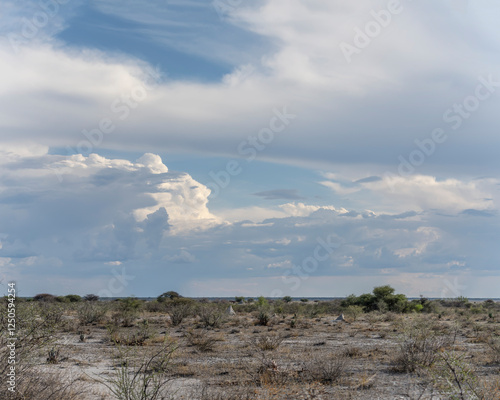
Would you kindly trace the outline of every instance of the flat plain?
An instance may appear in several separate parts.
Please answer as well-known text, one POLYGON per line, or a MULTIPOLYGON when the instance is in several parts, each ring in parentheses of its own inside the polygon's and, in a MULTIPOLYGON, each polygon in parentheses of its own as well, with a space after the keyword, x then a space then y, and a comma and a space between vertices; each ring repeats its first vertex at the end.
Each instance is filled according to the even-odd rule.
MULTIPOLYGON (((363 312, 360 307, 342 305, 342 301, 308 302, 261 301, 257 302, 216 302, 182 299, 146 302, 130 298, 112 302, 94 301, 63 303, 48 301, 18 303, 18 363, 16 393, 5 391, 1 398, 12 399, 97 400, 118 399, 133 400, 176 399, 209 400, 288 399, 500 399, 500 304, 490 301, 472 304, 465 299, 429 302, 428 312, 397 313, 377 311, 363 312), (338 315, 344 315, 344 320, 336 321, 338 315)), ((2 376, 6 376, 6 329, 2 322, 2 376)))

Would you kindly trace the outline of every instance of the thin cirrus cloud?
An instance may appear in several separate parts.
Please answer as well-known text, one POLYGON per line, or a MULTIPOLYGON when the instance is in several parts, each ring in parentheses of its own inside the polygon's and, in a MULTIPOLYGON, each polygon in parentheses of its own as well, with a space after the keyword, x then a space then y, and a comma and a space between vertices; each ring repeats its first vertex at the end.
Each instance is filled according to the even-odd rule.
MULTIPOLYGON (((338 47, 342 41, 353 41, 355 26, 362 26, 374 5, 367 1, 355 6, 313 2, 277 2, 234 8, 227 21, 217 21, 219 26, 251 32, 279 46, 265 47, 250 60, 243 60, 217 82, 205 83, 169 80, 167 70, 165 76, 131 112, 124 122, 110 107, 115 100, 127 95, 144 79, 146 66, 135 56, 131 57, 121 53, 104 53, 88 48, 55 45, 57 41, 35 49, 27 44, 20 54, 13 55, 7 43, 2 46, 2 120, 0 135, 6 140, 14 128, 18 137, 34 139, 34 127, 27 121, 37 121, 37 138, 50 146, 76 146, 84 137, 81 130, 92 130, 103 117, 111 117, 118 127, 115 135, 108 135, 102 146, 111 149, 138 149, 145 152, 153 146, 163 151, 179 150, 240 157, 236 150, 241 140, 267 126, 274 108, 287 105, 299 118, 261 154, 262 159, 330 164, 374 163, 392 168, 397 166, 399 156, 412 152, 415 139, 424 140, 436 127, 445 126, 451 138, 441 152, 426 160, 425 167, 454 164, 477 170, 478 152, 470 150, 499 140, 492 128, 500 96, 491 96, 459 132, 454 132, 441 120, 444 111, 474 92, 479 76, 496 73, 489 67, 496 64, 498 56, 483 43, 485 33, 482 13, 472 13, 466 21, 443 5, 432 5, 432 25, 427 24, 428 6, 409 3, 385 31, 349 65, 338 47), (242 67, 254 72, 241 75, 242 67), (57 117, 49 111, 53 109, 61 110, 57 117), (461 42, 465 30, 468 40, 461 42), (471 133, 482 131, 480 138, 471 133)), ((122 16, 143 23, 143 13, 150 16, 159 3, 153 3, 141 12, 122 16)), ((110 15, 115 6, 110 2, 99 2, 95 5, 110 15)), ((211 50, 213 57, 223 57, 224 51, 213 47, 200 45, 211 50)), ((165 31, 167 27, 152 24, 157 31, 165 31)), ((483 163, 494 155, 486 152, 482 159, 483 163)), ((116 10, 122 14, 133 6, 116 10)), ((483 168, 494 169, 493 161, 483 168)), ((186 54, 196 52, 186 47, 186 54)))
POLYGON ((288 200, 301 200, 306 199, 299 195, 297 190, 293 189, 276 189, 274 190, 264 191, 262 192, 254 193, 255 196, 261 197, 267 200, 279 200, 283 199, 288 200))

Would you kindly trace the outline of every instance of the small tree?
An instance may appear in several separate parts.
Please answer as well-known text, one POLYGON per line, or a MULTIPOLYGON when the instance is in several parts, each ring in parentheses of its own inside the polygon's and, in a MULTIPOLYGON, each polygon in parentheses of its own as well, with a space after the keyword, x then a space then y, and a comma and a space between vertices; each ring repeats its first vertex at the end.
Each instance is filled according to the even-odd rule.
POLYGON ((292 297, 290 296, 284 296, 282 300, 286 303, 290 303, 292 301, 292 297))
POLYGON ((167 291, 169 292, 165 292, 156 298, 158 302, 163 302, 167 300, 173 300, 184 297, 178 293, 174 291, 167 291))
POLYGON ((395 290, 395 289, 388 285, 384 285, 386 286, 381 286, 373 288, 373 294, 378 300, 382 299, 383 300, 394 294, 395 290))
POLYGON ((92 294, 88 294, 83 297, 84 302, 85 301, 87 301, 91 302, 98 301, 100 297, 98 295, 92 294))

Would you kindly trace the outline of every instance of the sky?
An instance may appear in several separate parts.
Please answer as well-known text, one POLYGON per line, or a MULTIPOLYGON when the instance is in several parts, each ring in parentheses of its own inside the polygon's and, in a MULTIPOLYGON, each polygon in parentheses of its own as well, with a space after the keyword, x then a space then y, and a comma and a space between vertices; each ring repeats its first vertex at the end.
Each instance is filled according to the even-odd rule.
POLYGON ((186 296, 338 297, 369 292, 376 286, 388 284, 407 296, 500 298, 499 238, 500 58, 500 5, 495 0, 359 0, 355 2, 316 0, 148 0, 3 0, 0 9, 0 283, 5 294, 8 282, 17 281, 18 296, 32 296, 38 293, 153 297, 172 289, 186 296))

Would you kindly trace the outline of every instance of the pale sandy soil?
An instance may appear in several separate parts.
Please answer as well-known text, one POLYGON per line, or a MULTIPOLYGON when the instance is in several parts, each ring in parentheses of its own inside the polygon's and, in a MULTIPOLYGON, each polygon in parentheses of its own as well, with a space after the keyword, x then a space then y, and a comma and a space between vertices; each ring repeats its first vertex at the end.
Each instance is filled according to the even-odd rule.
MULTIPOLYGON (((134 323, 138 327, 145 318, 149 321, 151 336, 142 346, 125 346, 131 358, 142 355, 158 347, 166 336, 178 346, 166 372, 169 383, 165 389, 172 399, 200 399, 203 386, 226 393, 240 389, 255 393, 255 399, 416 399, 429 381, 429 376, 416 373, 394 373, 394 361, 403 337, 404 323, 416 317, 392 315, 390 317, 365 315, 350 323, 334 322, 332 315, 314 319, 301 318, 294 328, 290 327, 291 317, 273 319, 269 326, 255 326, 255 316, 239 315, 230 318, 219 328, 207 331, 201 328, 196 318, 189 318, 178 327, 171 327, 166 315, 145 312, 134 323), (345 361, 341 376, 333 382, 320 383, 306 377, 307 367, 312 361, 341 356, 345 361), (189 332, 217 338, 212 351, 203 351, 188 340, 189 332), (283 339, 277 349, 265 351, 255 344, 267 337, 283 339)), ((41 374, 59 372, 67 379, 72 379, 85 390, 85 399, 92 400, 114 399, 109 390, 98 381, 111 379, 120 369, 117 347, 110 339, 110 332, 102 325, 80 327, 71 317, 67 319, 67 332, 58 333, 56 346, 60 351, 57 364, 48 364, 43 353, 36 359, 41 374), (86 342, 80 342, 79 329, 86 331, 86 342)), ((500 326, 498 321, 481 316, 459 321, 452 317, 439 319, 435 315, 428 315, 426 320, 439 337, 449 338, 445 349, 439 350, 462 355, 464 363, 471 366, 479 380, 485 384, 490 384, 500 376, 500 366, 493 356, 487 342, 489 337, 498 337, 500 326)), ((122 335, 133 331, 136 327, 120 328, 122 335)), ((216 399, 241 399, 227 395, 216 399)))

